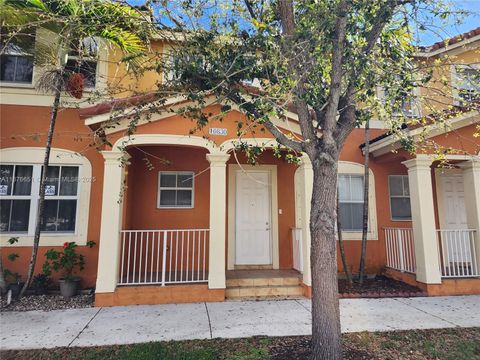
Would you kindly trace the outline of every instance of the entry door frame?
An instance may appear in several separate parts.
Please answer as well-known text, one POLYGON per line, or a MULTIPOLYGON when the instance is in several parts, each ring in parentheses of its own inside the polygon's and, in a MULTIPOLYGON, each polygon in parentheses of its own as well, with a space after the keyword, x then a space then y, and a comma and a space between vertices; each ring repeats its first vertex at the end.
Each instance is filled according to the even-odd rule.
POLYGON ((229 164, 228 167, 228 238, 227 270, 234 270, 235 266, 236 230, 236 172, 240 170, 248 172, 262 171, 269 172, 269 177, 271 182, 270 187, 270 194, 271 204, 270 208, 271 212, 271 221, 272 269, 279 269, 279 258, 278 207, 277 167, 277 165, 247 165, 229 164))
POLYGON ((445 208, 444 200, 443 177, 446 176, 457 176, 463 178, 463 173, 461 169, 441 169, 437 168, 435 171, 435 177, 437 208, 439 225, 439 229, 447 229, 445 222, 445 208))

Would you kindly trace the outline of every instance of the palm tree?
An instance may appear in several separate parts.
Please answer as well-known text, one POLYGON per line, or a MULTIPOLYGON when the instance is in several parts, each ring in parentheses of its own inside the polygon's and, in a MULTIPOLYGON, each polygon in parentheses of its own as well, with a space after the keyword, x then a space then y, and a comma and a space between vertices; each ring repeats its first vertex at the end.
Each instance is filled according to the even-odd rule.
POLYGON ((116 47, 122 51, 125 56, 126 61, 134 61, 146 48, 146 42, 148 38, 148 23, 140 12, 129 6, 109 0, 0 0, 0 10, 2 22, 2 29, 7 29, 13 37, 26 31, 30 32, 39 30, 47 32, 58 38, 58 42, 40 46, 36 46, 33 52, 36 62, 40 62, 45 69, 36 85, 39 89, 53 93, 54 95, 45 151, 42 176, 40 182, 40 192, 32 252, 25 284, 20 294, 20 298, 30 286, 36 262, 40 238, 42 220, 44 212, 46 176, 57 114, 60 104, 60 100, 65 90, 74 97, 81 97, 85 78, 67 67, 68 58, 72 50, 76 52, 77 59, 92 51, 87 44, 93 42, 98 46, 109 46, 116 47))

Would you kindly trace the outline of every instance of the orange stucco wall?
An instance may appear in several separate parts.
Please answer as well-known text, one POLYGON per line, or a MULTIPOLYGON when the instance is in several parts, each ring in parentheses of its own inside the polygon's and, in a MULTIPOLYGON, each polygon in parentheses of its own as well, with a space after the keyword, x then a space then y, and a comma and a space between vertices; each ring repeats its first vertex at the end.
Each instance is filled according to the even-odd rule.
MULTIPOLYGON (((86 256, 86 268, 81 274, 84 287, 91 287, 95 285, 97 263, 99 235, 100 227, 101 203, 103 180, 103 158, 94 147, 91 147, 92 139, 91 131, 78 116, 77 109, 60 109, 58 116, 53 143, 53 147, 75 151, 86 157, 92 165, 91 200, 89 208, 89 215, 87 239, 95 241, 98 245, 91 249, 83 246, 78 250, 86 256)), ((46 107, 24 106, 0 105, 0 124, 1 148, 20 147, 45 147, 46 137, 50 115, 50 108, 46 107)), ((13 271, 25 274, 30 259, 31 247, 14 247, 1 249, 5 267, 13 271), (12 252, 16 253, 20 256, 13 262, 6 260, 6 256, 12 252)), ((52 247, 44 246, 40 243, 40 251, 35 272, 40 272, 44 259, 44 253, 52 247)))
MULTIPOLYGON (((127 188, 124 200, 124 229, 153 229, 208 228, 209 218, 209 164, 205 157, 207 153, 206 149, 174 146, 140 146, 127 149, 132 156, 126 179, 127 188), (157 209, 158 170, 188 170, 199 174, 195 179, 195 207, 191 209, 157 209), (144 160, 145 155, 143 151, 149 153, 155 169, 149 171, 144 160), (169 164, 154 159, 163 157, 169 164)), ((94 147, 89 146, 92 138, 90 129, 83 124, 75 109, 62 109, 59 114, 53 147, 77 151, 88 158, 92 165, 92 177, 91 200, 89 209, 88 240, 99 241, 103 176, 103 158, 94 147)), ((411 227, 411 222, 391 221, 388 191, 388 175, 408 174, 401 162, 409 156, 401 151, 396 154, 391 154, 371 159, 370 166, 375 178, 376 212, 378 228, 378 240, 369 240, 367 244, 367 273, 380 273, 385 263, 385 240, 383 234, 383 227, 411 227)), ((0 109, 1 121, 1 148, 31 146, 44 147, 50 112, 49 107, 10 106, 2 105, 0 109)), ((296 166, 274 157, 269 150, 259 157, 259 163, 277 165, 278 177, 278 204, 283 213, 279 217, 279 243, 280 267, 284 269, 292 268, 291 228, 295 225, 294 175, 296 166)), ((197 130, 193 121, 177 116, 139 126, 137 134, 187 134, 191 132, 198 136, 208 136, 208 129, 197 130)), ((473 125, 456 131, 457 136, 438 137, 438 141, 453 147, 459 147, 470 153, 477 151, 478 143, 473 137, 473 125)), ((356 129, 349 137, 341 154, 341 160, 363 164, 364 158, 358 146, 364 142, 364 130, 356 129)), ((81 274, 85 286, 90 287, 95 285, 98 249, 98 245, 92 249, 81 247, 80 251, 86 255, 86 270, 81 274)), ((219 145, 229 138, 236 138, 236 122, 245 120, 242 115, 232 111, 221 121, 215 120, 210 126, 227 128, 228 137, 217 136, 209 137, 219 145)), ((30 247, 15 247, 1 252, 4 257, 11 252, 16 252, 21 256, 15 263, 6 265, 12 270, 24 273, 30 256, 30 247)), ((348 263, 353 272, 357 272, 360 255, 360 237, 355 240, 345 240, 348 263)), ((43 254, 49 247, 42 247, 36 271, 40 271, 43 261, 43 254)), ((108 136, 111 143, 122 136, 122 131, 108 136)), ((257 128, 256 133, 246 136, 271 137, 257 128)), ((383 130, 371 130, 371 138, 379 135, 383 130)), ((237 159, 241 163, 247 163, 240 153, 237 159)), ((235 164, 237 160, 231 157, 228 164, 235 164)), ((339 271, 343 270, 339 259, 339 271)), ((213 113, 217 108, 211 107, 213 113)))

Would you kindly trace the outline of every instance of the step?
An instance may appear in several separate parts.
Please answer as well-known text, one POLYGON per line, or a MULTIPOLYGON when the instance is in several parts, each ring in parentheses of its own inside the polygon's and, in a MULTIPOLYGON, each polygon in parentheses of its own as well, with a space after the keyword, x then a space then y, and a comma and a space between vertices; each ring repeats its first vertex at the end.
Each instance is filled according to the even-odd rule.
POLYGON ((297 277, 266 277, 250 278, 244 277, 246 278, 226 278, 226 288, 237 287, 243 287, 266 286, 297 286, 301 284, 301 278, 297 277))
POLYGON ((248 298, 271 297, 299 297, 303 296, 303 288, 297 285, 293 286, 285 286, 249 286, 228 287, 226 290, 226 298, 232 299, 239 298, 248 298))

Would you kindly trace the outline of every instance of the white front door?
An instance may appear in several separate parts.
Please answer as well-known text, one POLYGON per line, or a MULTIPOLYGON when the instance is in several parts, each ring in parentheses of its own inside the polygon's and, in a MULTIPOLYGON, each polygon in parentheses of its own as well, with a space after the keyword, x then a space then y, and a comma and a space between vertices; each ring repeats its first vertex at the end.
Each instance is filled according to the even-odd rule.
POLYGON ((267 265, 272 264, 271 225, 271 197, 270 174, 268 171, 248 171, 238 170, 236 173, 236 211, 235 244, 235 264, 240 265, 267 265))
MULTIPOLYGON (((443 193, 443 219, 442 230, 461 230, 468 229, 466 211, 463 177, 461 174, 455 175, 445 174, 441 176, 441 185, 443 193)), ((471 250, 469 246, 465 244, 466 240, 461 232, 447 231, 443 233, 445 246, 447 246, 453 261, 471 261, 471 250)))

